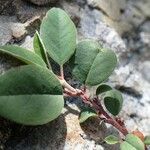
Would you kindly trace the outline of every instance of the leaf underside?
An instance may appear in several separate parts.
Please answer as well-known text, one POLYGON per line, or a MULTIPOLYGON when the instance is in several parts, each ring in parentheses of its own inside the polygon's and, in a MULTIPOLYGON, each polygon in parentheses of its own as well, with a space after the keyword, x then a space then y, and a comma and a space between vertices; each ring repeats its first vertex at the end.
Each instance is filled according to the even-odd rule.
POLYGON ((101 86, 100 84, 96 90, 96 95, 99 95, 108 91, 112 90, 112 87, 108 86, 110 85, 105 84, 101 84, 101 86))
POLYGON ((112 135, 110 135, 106 137, 105 140, 106 143, 111 145, 116 144, 120 141, 119 140, 116 136, 112 135))
POLYGON ((85 108, 87 109, 83 109, 80 114, 79 118, 79 122, 82 123, 86 121, 87 120, 92 117, 96 117, 97 115, 97 114, 94 110, 90 108, 85 108))
POLYGON ((76 49, 75 62, 75 67, 73 71, 73 74, 78 80, 86 85, 94 86, 99 84, 106 80, 111 74, 116 66, 117 60, 116 56, 114 52, 108 49, 103 49, 101 45, 97 42, 91 40, 87 40, 79 43, 76 49))
POLYGON ((28 66, 23 66, 15 68, 16 69, 11 69, 4 74, 0 76, 0 85, 4 85, 0 87, 0 114, 1 116, 16 122, 19 123, 27 125, 39 125, 44 124, 58 117, 60 114, 63 107, 64 103, 62 92, 62 89, 60 83, 52 72, 47 69, 44 68, 36 65, 26 65, 28 66))
POLYGON ((62 65, 69 60, 69 59, 73 54, 75 50, 76 44, 76 34, 77 32, 74 24, 66 13, 62 10, 58 8, 53 8, 49 11, 48 11, 45 17, 42 22, 40 30, 40 35, 43 42, 47 51, 52 59, 58 63, 60 65, 62 65))
POLYGON ((33 45, 35 53, 41 57, 47 65, 50 69, 51 68, 48 58, 45 48, 40 37, 39 32, 38 34, 37 30, 34 36, 34 37, 33 45))
POLYGON ((5 46, 0 46, 0 52, 5 53, 12 56, 25 63, 26 64, 32 64, 39 65, 43 67, 46 67, 46 65, 44 61, 36 54, 33 52, 28 50, 15 45, 7 45, 5 46))
POLYGON ((111 90, 106 92, 104 96, 104 103, 106 108, 109 112, 115 116, 118 115, 122 107, 123 101, 123 100, 122 96, 120 92, 114 89, 111 90))

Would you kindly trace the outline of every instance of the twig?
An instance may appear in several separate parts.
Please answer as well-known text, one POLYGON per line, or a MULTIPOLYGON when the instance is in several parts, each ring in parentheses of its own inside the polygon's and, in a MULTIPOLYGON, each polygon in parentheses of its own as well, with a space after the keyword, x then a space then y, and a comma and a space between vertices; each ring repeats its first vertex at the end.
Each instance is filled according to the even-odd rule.
POLYGON ((60 65, 60 75, 63 80, 64 78, 64 72, 63 65, 60 65))
POLYGON ((96 108, 98 112, 99 110, 99 113, 104 115, 106 118, 104 121, 109 124, 110 124, 116 128, 117 128, 125 137, 128 133, 127 129, 123 126, 122 126, 113 118, 106 112, 98 99, 99 98, 95 98, 92 102, 94 108, 95 106, 95 110, 96 108))
POLYGON ((97 111, 100 119, 102 114, 105 118, 101 118, 103 119, 104 119, 105 123, 111 124, 113 126, 117 129, 125 136, 129 133, 128 132, 124 125, 123 126, 121 125, 113 118, 106 112, 101 104, 99 99, 97 98, 99 97, 92 99, 94 100, 90 100, 88 96, 87 96, 85 92, 87 91, 85 89, 84 91, 77 89, 74 88, 66 82, 64 78, 62 78, 63 76, 61 73, 61 77, 58 77, 62 86, 64 87, 64 96, 80 96, 82 99, 84 103, 88 104, 92 107, 97 111))
POLYGON ((125 137, 128 133, 127 129, 119 125, 115 120, 111 118, 112 119, 105 119, 104 122, 110 124, 120 131, 125 137))

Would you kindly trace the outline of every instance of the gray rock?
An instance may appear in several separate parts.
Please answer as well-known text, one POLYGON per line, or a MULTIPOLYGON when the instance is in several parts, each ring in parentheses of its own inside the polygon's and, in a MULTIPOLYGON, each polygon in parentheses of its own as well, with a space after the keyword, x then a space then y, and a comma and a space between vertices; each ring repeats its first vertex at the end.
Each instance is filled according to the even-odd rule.
POLYGON ((87 7, 86 6, 84 10, 82 9, 80 25, 82 26, 79 29, 79 34, 80 32, 81 39, 88 38, 95 39, 99 41, 103 44, 104 47, 111 48, 116 51, 119 56, 121 52, 122 53, 126 51, 126 47, 125 44, 117 32, 112 28, 108 26, 103 22, 102 17, 103 19, 103 14, 99 11, 95 9, 93 10, 91 10, 87 7))
POLYGON ((0 14, 3 15, 14 15, 15 13, 15 7, 13 7, 12 2, 13 4, 13 0, 0 0, 0 14), (11 9, 10 10, 10 8, 11 8, 11 9))
POLYGON ((120 10, 123 6, 122 7, 123 3, 122 5, 121 1, 113 0, 115 1, 108 0, 102 1, 104 0, 97 0, 99 1, 95 0, 87 0, 88 5, 89 5, 94 8, 96 8, 100 10, 106 14, 111 18, 114 20, 120 20, 120 14, 121 16, 120 10))
POLYGON ((141 68, 141 72, 143 76, 143 78, 147 80, 149 83, 150 81, 150 77, 149 73, 150 69, 150 61, 146 61, 142 63, 140 67, 141 68))
POLYGON ((31 51, 33 51, 33 37, 29 36, 26 36, 25 40, 23 42, 20 46, 27 49, 31 51))
POLYGON ((148 20, 146 21, 141 25, 140 30, 140 38, 143 43, 143 44, 148 45, 149 48, 150 46, 150 30, 149 25, 150 27, 150 21, 148 20))
MULTIPOLYGON (((120 115, 125 121, 127 128, 131 131, 137 128, 143 132, 146 135, 150 133, 150 116, 149 118, 150 110, 150 93, 149 64, 150 53, 149 52, 149 35, 150 31, 148 18, 150 10, 146 9, 149 5, 150 0, 126 0, 122 0, 122 4, 113 5, 113 6, 109 11, 108 9, 110 5, 103 7, 102 3, 99 3, 99 6, 94 5, 94 0, 81 1, 77 0, 77 3, 64 1, 59 1, 59 5, 68 12, 78 27, 80 40, 84 38, 93 38, 99 41, 105 47, 113 49, 119 56, 120 61, 113 75, 109 78, 109 82, 112 86, 118 88, 123 93, 124 101, 123 109, 120 115), (126 34, 123 41, 120 35, 129 30, 129 34, 126 34), (114 14, 115 11, 118 12, 114 14), (125 46, 124 40, 126 42, 125 46)), ((7 141, 6 149, 27 150, 33 149, 40 150, 48 150, 52 149, 65 150, 75 149, 76 150, 80 149, 85 150, 95 149, 104 150, 118 150, 118 147, 112 147, 105 144, 101 144, 103 137, 109 134, 113 134, 116 132, 109 126, 107 126, 108 132, 105 131, 107 127, 97 126, 96 121, 89 121, 81 127, 78 121, 78 116, 81 106, 83 105, 79 99, 75 99, 74 98, 66 102, 66 106, 58 119, 46 125, 37 127, 20 127, 16 128, 10 127, 11 135, 12 135, 7 141)), ((38 29, 41 19, 45 14, 49 7, 40 7, 18 0, 14 0, 13 5, 16 9, 15 13, 20 21, 25 23, 18 23, 17 18, 10 22, 8 18, 4 16, 5 20, 0 18, 0 25, 7 29, 0 28, 4 34, 0 37, 0 41, 3 44, 10 42, 14 37, 20 41, 21 46, 29 49, 33 49, 32 42, 33 38, 32 36, 35 30, 38 29), (31 34, 31 35, 24 38, 27 34, 31 34)), ((18 62, 7 56, 0 55, 0 73, 3 73, 10 68, 18 66, 18 62)), ((116 4, 115 0, 114 4, 116 4)))
POLYGON ((9 28, 4 24, 0 24, 0 45, 4 45, 5 44, 11 40, 12 36, 11 30, 9 30, 9 28))
POLYGON ((0 35, 0 45, 4 45, 12 39, 12 33, 11 26, 14 21, 16 21, 16 17, 10 17, 0 16, 0 32, 1 30, 0 35))
POLYGON ((63 9, 68 13, 75 24, 77 26, 79 26, 81 17, 80 18, 81 11, 80 13, 80 8, 78 4, 74 2, 71 2, 69 3, 63 0, 61 0, 60 3, 60 5, 62 8, 63 9))
POLYGON ((25 2, 26 1, 18 0, 14 0, 13 3, 13 4, 15 7, 16 11, 16 15, 20 22, 21 21, 23 23, 27 22, 27 21, 36 17, 38 17, 42 18, 50 8, 48 7, 42 7, 42 10, 41 7, 34 6, 30 4, 25 2))
POLYGON ((4 45, 8 43, 9 42, 11 42, 11 40, 15 40, 19 41, 23 39, 25 37, 26 33, 26 26, 24 24, 20 23, 18 23, 17 18, 14 16, 11 17, 7 16, 0 16, 0 32, 1 30, 0 35, 0 45, 4 45))
POLYGON ((24 0, 27 1, 31 2, 37 5, 45 5, 49 3, 53 3, 57 1, 58 0, 24 0))

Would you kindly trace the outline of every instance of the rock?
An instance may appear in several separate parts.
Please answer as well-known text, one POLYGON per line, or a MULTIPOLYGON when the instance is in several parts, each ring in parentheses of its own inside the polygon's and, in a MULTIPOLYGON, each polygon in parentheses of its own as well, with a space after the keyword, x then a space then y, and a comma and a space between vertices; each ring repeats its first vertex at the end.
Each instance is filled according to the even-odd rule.
POLYGON ((24 64, 19 61, 15 59, 15 58, 5 54, 0 53, 0 74, 2 74, 6 72, 6 71, 10 69, 18 66, 24 64))
POLYGON ((130 131, 138 128, 141 131, 146 135, 149 134, 150 130, 148 126, 150 118, 149 115, 150 112, 148 111, 150 106, 150 101, 149 99, 150 95, 149 88, 150 90, 149 77, 149 61, 142 62, 142 56, 136 55, 134 52, 134 58, 132 55, 132 58, 125 66, 120 64, 119 68, 115 70, 115 74, 110 77, 111 83, 113 82, 114 87, 115 86, 117 85, 117 87, 123 94, 124 98, 124 102, 123 109, 120 115, 123 117, 126 122, 127 127, 130 131))
POLYGON ((130 31, 133 27, 131 24, 128 24, 130 23, 125 20, 121 18, 119 21, 117 21, 113 20, 107 16, 103 16, 105 17, 103 19, 106 24, 117 31, 118 34, 119 32, 119 35, 123 35, 125 33, 130 31))
POLYGON ((41 17, 45 16, 46 12, 51 8, 47 7, 42 7, 42 10, 41 7, 33 6, 35 5, 29 5, 31 4, 24 2, 26 1, 18 0, 14 0, 13 3, 14 7, 15 5, 16 11, 16 15, 20 22, 21 21, 23 23, 28 22, 26 21, 31 20, 36 17, 43 18, 41 17))
MULTIPOLYGON (((96 144, 96 141, 102 142, 101 138, 105 136, 106 127, 101 127, 98 120, 96 121, 92 120, 87 123, 84 123, 84 125, 80 126, 78 119, 79 111, 79 107, 74 104, 67 104, 62 113, 58 118, 51 122, 45 125, 33 127, 24 126, 18 125, 14 123, 9 124, 9 128, 11 131, 11 136, 7 139, 7 143, 5 145, 5 149, 14 150, 12 149, 18 150, 22 149, 23 150, 29 150, 36 149, 43 150, 47 149, 47 150, 51 149, 56 150, 63 150, 61 149, 69 150, 71 149, 76 150, 81 149, 85 150, 89 149, 94 149, 95 147, 100 150, 104 150, 104 149, 100 144, 96 144), (90 125, 90 130, 89 128, 90 125), (94 132, 97 131, 99 132, 94 132)), ((105 144, 104 147, 108 147, 105 144)), ((106 148, 106 150, 109 150, 109 148, 106 148)), ((114 150, 116 150, 115 148, 114 146, 114 150)))
POLYGON ((18 23, 17 18, 14 16, 11 17, 7 16, 0 16, 0 31, 1 29, 0 36, 0 45, 4 45, 8 43, 9 42, 11 42, 11 40, 19 41, 23 39, 25 37, 26 33, 25 25, 20 23, 18 23))
POLYGON ((148 33, 146 32, 150 33, 150 27, 149 29, 150 24, 150 20, 146 20, 140 27, 140 31, 144 32, 148 33))
POLYGON ((149 83, 150 81, 150 77, 149 73, 150 69, 150 61, 146 61, 142 63, 140 67, 141 68, 141 72, 143 76, 143 78, 147 80, 149 83))
POLYGON ((11 25, 14 23, 12 22, 17 20, 15 19, 17 18, 13 17, 0 16, 0 31, 1 29, 0 36, 0 45, 4 45, 12 39, 12 34, 11 25))
POLYGON ((150 46, 150 27, 149 29, 150 25, 150 21, 148 21, 150 20, 146 21, 141 25, 140 29, 140 33, 138 34, 140 34, 140 38, 143 43, 144 44, 148 46, 149 48, 150 46))
POLYGON ((86 38, 93 38, 99 41, 103 44, 104 47, 111 48, 116 51, 119 56, 121 52, 122 53, 126 51, 126 47, 125 44, 117 32, 112 28, 106 25, 106 23, 104 23, 102 19, 103 19, 103 14, 99 11, 95 9, 94 10, 90 10, 87 6, 85 9, 81 11, 81 18, 79 31, 81 38, 81 39, 86 38))
POLYGON ((13 0, 1 0, 0 3, 0 14, 3 15, 14 15, 15 13, 15 6, 14 8, 12 4, 13 0), (11 8, 11 9, 10 10, 10 8, 11 8))
MULTIPOLYGON (((112 76, 110 77, 108 82, 123 93, 124 100, 123 109, 120 115, 125 121, 127 128, 131 131, 138 128, 141 131, 146 135, 150 133, 150 116, 149 118, 150 110, 150 93, 149 64, 150 52, 149 54, 150 42, 149 35, 150 31, 149 14, 149 0, 138 0, 130 1, 132 0, 109 1, 84 0, 68 1, 62 0, 57 4, 62 8, 68 12, 78 28, 79 40, 86 38, 96 39, 105 47, 113 49, 117 54, 120 61, 112 76), (120 36, 123 35, 123 41, 120 36)), ((106 127, 98 126, 97 121, 99 120, 94 121, 90 120, 83 125, 79 125, 78 118, 80 108, 84 104, 78 99, 71 98, 67 101, 62 113, 57 119, 52 122, 42 126, 34 127, 23 127, 19 125, 10 125, 8 131, 11 135, 5 137, 5 139, 2 144, 5 149, 12 150, 25 150, 36 149, 42 150, 49 149, 68 150, 73 149, 77 150, 79 149, 88 150, 93 149, 104 150, 117 150, 119 149, 118 145, 114 147, 105 144, 101 144, 102 138, 107 135, 116 133, 116 130, 112 129, 109 125, 105 131, 106 127)), ((6 7, 2 10, 7 14, 13 10, 12 14, 16 14, 17 18, 13 16, 12 18, 4 16, 0 18, 0 43, 5 44, 14 42, 30 50, 33 50, 32 40, 33 42, 33 34, 39 27, 41 19, 49 9, 49 6, 38 7, 37 5, 33 5, 22 0, 14 0, 11 4, 11 1, 8 6, 13 6, 11 11, 6 7), (23 23, 18 23, 17 17, 18 19, 23 23)), ((18 66, 20 62, 15 60, 9 56, 0 55, 0 73, 3 73, 10 68, 18 66)), ((76 86, 80 86, 78 82, 74 81, 76 86)), ((0 133, 1 138, 1 133, 5 134, 1 128, 0 133)), ((72 82, 67 73, 67 78, 72 82)), ((0 10, 3 6, 4 5, 0 5, 0 10)), ((5 0, 3 4, 7 1, 5 0)))
POLYGON ((13 23, 11 27, 12 33, 13 38, 14 38, 18 41, 22 40, 25 36, 27 32, 26 31, 25 25, 20 23, 14 23, 14 25, 13 23))
POLYGON ((116 0, 112 2, 111 0, 104 1, 100 0, 101 1, 93 0, 89 0, 87 1, 90 7, 95 8, 99 10, 101 10, 101 11, 103 14, 101 18, 101 20, 109 26, 113 28, 121 35, 127 31, 131 30, 132 29, 132 25, 129 24, 129 22, 127 22, 125 18, 122 18, 122 10, 123 12, 126 6, 125 0, 118 1, 116 0))
POLYGON ((81 17, 80 19, 80 8, 78 4, 74 2, 71 2, 69 3, 63 0, 61 0, 60 3, 60 5, 62 8, 63 9, 68 13, 75 24, 77 27, 79 25, 80 21, 81 17))
POLYGON ((10 29, 4 24, 0 24, 0 45, 4 45, 11 40, 12 36, 12 33, 10 29))
POLYGON ((27 34, 31 35, 35 35, 34 34, 37 29, 37 32, 40 28, 41 21, 41 17, 40 16, 36 16, 34 17, 29 20, 24 24, 27 32, 27 34))
POLYGON ((121 35, 125 33, 125 32, 129 32, 134 27, 136 27, 142 23, 147 16, 148 18, 150 14, 149 7, 150 3, 148 0, 144 0, 144 3, 140 1, 136 0, 136 2, 134 1, 129 1, 123 0, 119 1, 115 0, 116 1, 106 0, 107 1, 99 0, 100 1, 94 0, 88 0, 87 2, 90 7, 100 10, 103 14, 101 18, 102 18, 103 22, 112 27, 121 35))
POLYGON ((100 10, 106 14, 111 18, 114 20, 120 20, 120 13, 121 15, 120 11, 121 7, 122 7, 120 1, 116 0, 110 1, 112 0, 108 0, 102 1, 104 0, 97 0, 99 1, 95 0, 87 0, 87 2, 91 7, 96 8, 100 10))
POLYGON ((26 36, 25 40, 23 42, 20 46, 31 51, 33 51, 33 37, 29 36, 26 36))
POLYGON ((45 5, 49 3, 53 3, 57 1, 58 0, 24 0, 27 1, 34 3, 32 4, 41 5, 39 6, 44 5, 45 5))
POLYGON ((150 1, 149 0, 145 0, 141 2, 141 1, 136 2, 136 7, 143 13, 145 17, 150 17, 150 9, 149 11, 150 5, 150 1))

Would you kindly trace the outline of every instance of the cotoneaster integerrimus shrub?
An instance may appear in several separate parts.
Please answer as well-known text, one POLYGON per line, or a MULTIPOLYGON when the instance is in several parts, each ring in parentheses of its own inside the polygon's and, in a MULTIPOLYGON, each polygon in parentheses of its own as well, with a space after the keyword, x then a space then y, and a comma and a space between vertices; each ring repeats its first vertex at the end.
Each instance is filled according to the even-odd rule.
POLYGON ((81 124, 91 117, 98 117, 102 122, 110 124, 118 130, 121 136, 119 137, 112 135, 107 136, 104 141, 109 144, 113 144, 120 143, 120 150, 142 150, 146 149, 146 145, 150 145, 150 137, 148 136, 144 137, 140 131, 134 131, 130 133, 126 128, 124 122, 118 115, 122 108, 123 100, 121 93, 119 91, 104 83, 114 70, 117 63, 117 59, 116 55, 112 50, 103 48, 98 42, 91 40, 85 40, 77 42, 77 33, 75 25, 64 11, 58 8, 52 8, 45 16, 41 24, 40 33, 36 32, 34 38, 34 53, 18 46, 12 45, 0 46, 0 52, 10 55, 22 61, 25 65, 20 66, 9 70, 0 76, 0 115, 5 118, 24 125, 41 125, 50 122, 59 116, 64 105, 64 96, 80 97, 88 107, 82 110, 79 117, 79 121, 81 124), (75 54, 75 58, 74 67, 72 73, 74 77, 82 83, 82 89, 76 89, 67 83, 64 76, 64 64, 70 59, 73 54, 75 54), (48 56, 52 58, 60 67, 60 76, 54 74, 48 56), (98 86, 93 97, 89 96, 89 87, 98 86))

